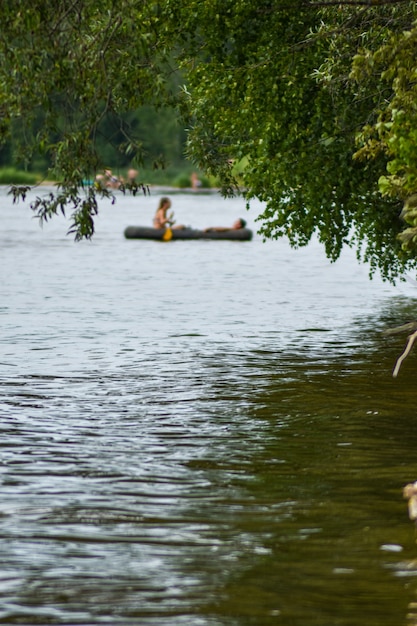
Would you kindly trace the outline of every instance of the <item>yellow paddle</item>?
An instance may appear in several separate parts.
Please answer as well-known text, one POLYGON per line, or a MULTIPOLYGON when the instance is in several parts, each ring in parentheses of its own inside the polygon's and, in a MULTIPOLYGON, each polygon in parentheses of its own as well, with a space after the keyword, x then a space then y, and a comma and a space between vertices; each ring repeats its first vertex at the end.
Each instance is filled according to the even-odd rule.
POLYGON ((167 226, 163 235, 162 238, 163 241, 170 241, 173 237, 173 235, 172 230, 170 226, 167 226))
POLYGON ((168 241, 172 240, 173 236, 171 226, 175 223, 174 218, 174 213, 172 212, 168 217, 169 220, 166 226, 165 231, 162 237, 163 242, 164 241, 168 241))

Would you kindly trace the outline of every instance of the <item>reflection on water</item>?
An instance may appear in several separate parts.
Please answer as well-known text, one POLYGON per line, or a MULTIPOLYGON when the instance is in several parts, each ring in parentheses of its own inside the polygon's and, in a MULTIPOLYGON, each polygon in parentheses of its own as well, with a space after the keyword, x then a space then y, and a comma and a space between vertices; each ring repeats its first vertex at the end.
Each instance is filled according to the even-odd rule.
MULTIPOLYGON (((403 348, 404 337, 383 337, 381 330, 414 318, 414 292, 369 281, 350 255, 330 266, 315 245, 295 253, 279 243, 184 242, 180 245, 125 241, 120 234, 127 223, 144 223, 137 213, 152 214, 155 197, 137 206, 131 198, 119 203, 118 213, 105 213, 95 242, 76 246, 62 235, 59 223, 43 234, 6 206, 1 255, 5 299, 1 302, 0 539, 0 624, 70 624, 127 623, 146 625, 245 626, 293 625, 390 626, 415 623, 417 544, 401 488, 415 478, 415 360, 411 354, 396 381, 391 378, 392 367, 403 348)), ((202 213, 195 211, 196 196, 175 199, 178 217, 197 226, 230 222, 242 209, 237 200, 199 199, 202 213)))

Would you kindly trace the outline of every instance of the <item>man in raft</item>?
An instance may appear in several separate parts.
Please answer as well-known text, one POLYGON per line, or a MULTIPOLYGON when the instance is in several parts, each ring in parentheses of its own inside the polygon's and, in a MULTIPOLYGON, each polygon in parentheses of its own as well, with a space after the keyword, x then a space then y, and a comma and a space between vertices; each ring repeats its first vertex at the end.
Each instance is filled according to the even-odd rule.
POLYGON ((204 232, 226 232, 230 230, 238 230, 242 229, 246 227, 246 222, 244 219, 240 218, 239 219, 235 221, 233 225, 230 227, 209 227, 205 229, 204 228, 204 232))

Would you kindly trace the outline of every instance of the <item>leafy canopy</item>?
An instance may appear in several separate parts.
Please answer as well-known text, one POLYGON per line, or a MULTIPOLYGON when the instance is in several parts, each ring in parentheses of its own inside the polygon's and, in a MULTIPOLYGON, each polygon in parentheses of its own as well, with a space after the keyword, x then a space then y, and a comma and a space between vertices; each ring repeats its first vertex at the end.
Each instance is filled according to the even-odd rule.
MULTIPOLYGON (((381 115, 398 87, 394 81, 404 71, 403 88, 414 107, 417 102, 410 92, 412 81, 412 53, 393 67, 398 54, 394 44, 413 23, 417 16, 415 3, 364 3, 298 2, 295 6, 263 0, 258 2, 206 2, 199 10, 199 24, 189 19, 189 28, 202 43, 203 55, 198 65, 184 55, 192 117, 188 152, 203 168, 222 173, 226 192, 234 186, 229 161, 247 160, 247 166, 242 176, 247 198, 257 197, 264 201, 266 208, 260 217, 262 233, 267 237, 287 236, 294 246, 305 245, 315 232, 324 245, 329 259, 337 259, 344 244, 357 246, 359 257, 370 263, 371 272, 380 269, 384 277, 392 279, 405 268, 415 266, 415 249, 404 250, 398 237, 405 226, 400 217, 403 198, 415 191, 416 160, 410 162, 401 184, 390 194, 383 185, 384 177, 393 167, 389 152, 407 136, 408 156, 412 160, 411 147, 416 145, 412 135, 413 119, 407 128, 399 122, 388 129, 384 149, 360 152, 365 132, 375 133, 381 115), (359 72, 362 58, 370 59, 375 55, 381 57, 380 69, 359 72), (387 74, 391 58, 391 77, 387 74)), ((180 18, 187 21, 187 10, 180 18)))
MULTIPOLYGON (((60 182, 59 193, 35 206, 43 219, 71 206, 76 237, 93 235, 98 189, 83 189, 83 180, 102 167, 96 148, 101 121, 110 115, 116 118, 145 104, 174 107, 180 112, 188 128, 188 155, 200 168, 219 177, 226 195, 242 187, 248 201, 256 197, 266 204, 260 219, 260 231, 267 237, 287 236, 294 246, 305 245, 316 233, 332 261, 338 257, 344 245, 356 245, 359 257, 370 263, 371 273, 378 269, 385 278, 393 279, 404 270, 416 267, 417 225, 413 196, 417 193, 416 105, 416 79, 417 3, 397 0, 322 0, 168 0, 141 2, 137 0, 64 0, 57 4, 49 0, 5 0, 0 9, 2 28, 0 34, 0 139, 14 133, 22 161, 29 161, 37 151, 48 151, 53 157, 53 174, 60 182), (42 116, 42 130, 34 134, 32 121, 42 116), (184 86, 179 88, 178 69, 184 86)), ((124 138, 119 147, 139 164, 144 157, 140 138, 121 123, 124 138)))

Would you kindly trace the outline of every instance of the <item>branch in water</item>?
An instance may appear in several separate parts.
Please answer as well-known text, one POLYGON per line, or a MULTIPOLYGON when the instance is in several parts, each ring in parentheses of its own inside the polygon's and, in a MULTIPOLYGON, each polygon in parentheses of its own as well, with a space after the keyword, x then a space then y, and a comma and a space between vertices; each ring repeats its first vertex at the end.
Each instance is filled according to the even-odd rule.
POLYGON ((409 335, 407 344, 405 349, 401 356, 398 359, 395 366, 392 374, 394 378, 398 375, 400 368, 403 362, 408 355, 412 348, 414 343, 417 338, 417 331, 415 331, 415 332, 410 335, 409 335))
POLYGON ((382 334, 389 336, 389 335, 398 334, 404 332, 413 332, 417 330, 417 321, 413 322, 412 322, 401 325, 400 326, 389 329, 384 330, 382 334))
POLYGON ((408 500, 408 504, 409 516, 411 520, 417 520, 417 481, 406 485, 403 490, 403 497, 408 500))

